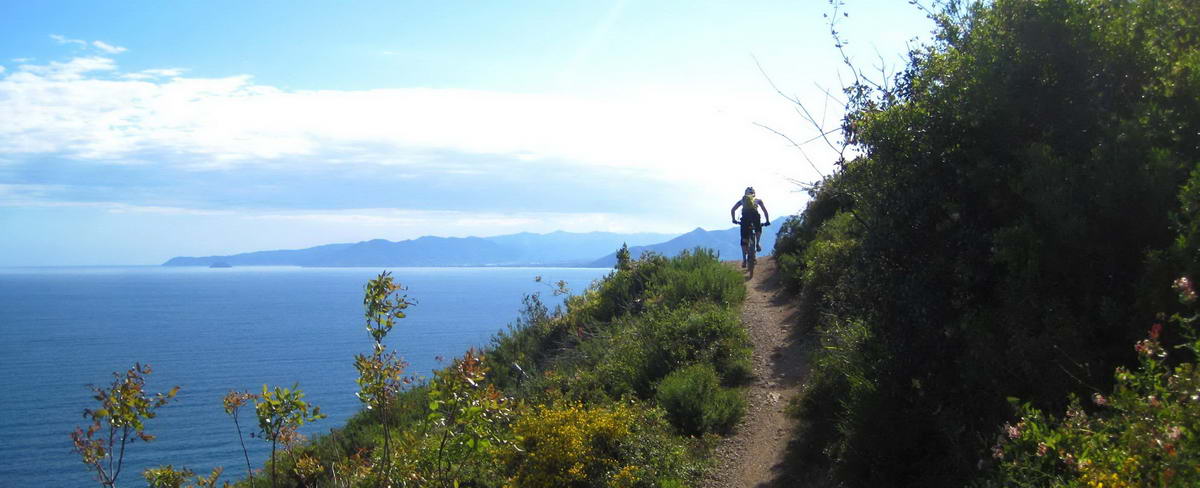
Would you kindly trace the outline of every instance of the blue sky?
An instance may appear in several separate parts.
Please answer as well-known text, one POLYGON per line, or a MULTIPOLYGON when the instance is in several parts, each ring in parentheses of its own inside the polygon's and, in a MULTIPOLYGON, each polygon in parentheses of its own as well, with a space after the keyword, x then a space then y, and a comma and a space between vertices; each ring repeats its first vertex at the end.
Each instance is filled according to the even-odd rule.
MULTIPOLYGON (((222 254, 381 238, 398 240, 427 235, 462 236, 562 230, 683 232, 696 227, 727 228, 729 209, 746 185, 754 185, 776 218, 800 211, 806 198, 790 180, 814 181, 819 175, 801 153, 755 123, 778 129, 803 142, 818 133, 773 91, 754 64, 758 60, 782 90, 802 100, 833 128, 841 114, 838 102, 827 102, 819 87, 837 91, 846 72, 828 34, 826 1, 697 2, 632 0, 609 2, 283 2, 0 2, 0 164, 0 265, 156 264, 176 255, 222 254)), ((838 22, 855 62, 872 71, 882 58, 893 70, 901 65, 908 39, 927 37, 931 24, 906 1, 849 2, 838 22)), ((833 154, 816 141, 805 145, 805 154, 828 173, 833 154)))

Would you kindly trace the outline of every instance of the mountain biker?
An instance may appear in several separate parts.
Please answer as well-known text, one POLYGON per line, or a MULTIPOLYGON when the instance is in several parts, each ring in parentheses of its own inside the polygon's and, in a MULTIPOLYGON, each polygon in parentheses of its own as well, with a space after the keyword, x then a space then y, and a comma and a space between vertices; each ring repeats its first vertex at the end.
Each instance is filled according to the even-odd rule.
POLYGON ((746 266, 748 257, 752 255, 750 248, 750 240, 753 236, 757 245, 753 252, 762 252, 760 240, 762 233, 762 227, 770 224, 769 213, 762 200, 756 198, 754 187, 747 187, 743 196, 731 209, 731 218, 734 224, 740 224, 741 243, 743 254, 742 267, 746 266), (734 215, 739 207, 743 208, 740 222, 734 215), (762 208, 762 217, 765 217, 765 225, 760 219, 758 208, 762 208))

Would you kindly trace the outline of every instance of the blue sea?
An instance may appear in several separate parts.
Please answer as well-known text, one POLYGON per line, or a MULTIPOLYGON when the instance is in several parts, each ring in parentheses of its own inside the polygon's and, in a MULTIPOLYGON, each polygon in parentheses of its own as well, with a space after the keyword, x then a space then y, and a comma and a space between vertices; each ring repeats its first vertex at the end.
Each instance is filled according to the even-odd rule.
MULTIPOLYGON (((120 267, 0 268, 0 487, 96 487, 91 475, 71 448, 70 431, 85 424, 81 412, 95 403, 86 385, 107 385, 115 371, 124 371, 137 362, 152 366, 146 390, 159 393, 179 384, 178 398, 147 423, 146 432, 158 436, 153 442, 128 446, 119 485, 145 486, 140 474, 145 467, 169 464, 205 473, 217 466, 225 467, 224 481, 245 477, 245 463, 232 420, 222 411, 221 397, 230 390, 260 391, 263 384, 289 386, 296 383, 328 417, 303 428, 305 434, 327 433, 359 410, 352 356, 370 351, 371 340, 363 325, 362 286, 382 270, 363 268, 236 267, 235 268, 120 267)), ((455 358, 470 346, 487 346, 491 337, 516 319, 524 295, 541 291, 551 301, 548 283, 563 279, 575 293, 609 272, 603 269, 537 268, 400 268, 391 270, 415 304, 386 341, 410 363, 409 373, 427 377, 439 365, 435 357, 455 358)), ((269 443, 246 438, 254 467, 259 469, 269 453, 269 443)), ((246 434, 256 426, 252 406, 241 411, 240 420, 246 434)))

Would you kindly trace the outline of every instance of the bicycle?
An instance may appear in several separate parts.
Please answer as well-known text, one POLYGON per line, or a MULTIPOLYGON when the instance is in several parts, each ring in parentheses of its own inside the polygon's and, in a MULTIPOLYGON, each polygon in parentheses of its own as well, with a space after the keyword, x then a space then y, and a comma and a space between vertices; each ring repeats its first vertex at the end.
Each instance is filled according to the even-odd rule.
MULTIPOLYGON (((769 221, 755 231, 750 232, 750 236, 748 240, 747 245, 742 247, 742 258, 748 271, 749 277, 753 279, 755 265, 756 265, 758 249, 761 237, 761 227, 771 226, 769 221)), ((740 221, 734 222, 740 225, 740 221)))

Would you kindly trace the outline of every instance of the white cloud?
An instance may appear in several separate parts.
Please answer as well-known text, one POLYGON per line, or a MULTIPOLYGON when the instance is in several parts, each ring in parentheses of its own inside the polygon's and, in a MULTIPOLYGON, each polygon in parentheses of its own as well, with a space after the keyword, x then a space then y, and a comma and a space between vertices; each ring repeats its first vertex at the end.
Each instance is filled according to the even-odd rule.
POLYGON ((75 45, 85 47, 91 47, 106 54, 119 54, 127 51, 127 48, 107 43, 99 40, 95 40, 90 43, 84 40, 71 38, 58 34, 51 34, 48 36, 60 45, 75 45))
POLYGON ((69 38, 58 34, 50 34, 50 38, 54 40, 59 44, 72 44, 84 46, 87 46, 87 42, 82 40, 69 38))
MULTIPOLYGON (((14 81, 18 83, 26 83, 26 86, 36 86, 41 83, 46 82, 52 83, 70 81, 83 81, 84 75, 90 73, 98 71, 116 71, 116 65, 112 59, 101 57, 78 57, 65 62, 53 62, 43 65, 20 65, 17 72, 9 75, 4 81, 14 81)), ((50 88, 50 85, 42 84, 37 88, 50 88)))
POLYGON ((181 75, 185 70, 178 68, 162 68, 158 69, 151 69, 143 70, 142 73, 149 74, 158 77, 176 77, 181 75))
POLYGON ((775 136, 751 124, 757 121, 771 122, 781 111, 786 118, 790 108, 765 92, 748 96, 726 93, 689 93, 675 86, 607 99, 476 90, 417 88, 361 90, 287 90, 255 83, 249 75, 223 78, 186 78, 180 69, 147 70, 130 74, 112 74, 118 66, 108 57, 79 57, 66 62, 23 66, 0 79, 0 157, 23 158, 40 154, 53 154, 81 160, 166 164, 213 169, 255 164, 365 164, 419 166, 424 170, 483 171, 463 162, 429 154, 496 156, 517 163, 532 161, 607 170, 625 177, 682 182, 695 190, 686 198, 719 199, 749 184, 780 195, 794 189, 784 178, 815 179, 800 156, 775 136))
POLYGON ((134 73, 129 73, 121 75, 121 78, 133 80, 149 80, 157 78, 170 78, 180 76, 185 70, 178 68, 167 68, 165 69, 149 69, 134 73))
POLYGON ((126 47, 117 46, 106 43, 102 41, 97 40, 92 42, 92 46, 108 54, 118 54, 127 51, 126 47))

